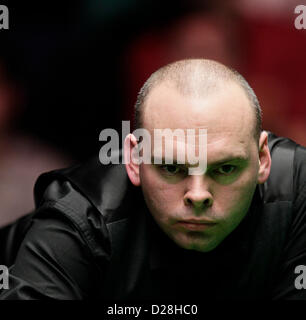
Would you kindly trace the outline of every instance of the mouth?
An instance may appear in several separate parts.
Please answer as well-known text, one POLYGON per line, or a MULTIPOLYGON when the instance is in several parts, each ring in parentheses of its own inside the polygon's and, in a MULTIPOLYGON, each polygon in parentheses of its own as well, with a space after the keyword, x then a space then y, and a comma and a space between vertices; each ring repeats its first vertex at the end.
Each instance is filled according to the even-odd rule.
POLYGON ((211 228, 217 224, 216 222, 205 220, 196 220, 193 219, 189 220, 182 220, 177 222, 178 226, 188 230, 195 231, 203 231, 211 228))

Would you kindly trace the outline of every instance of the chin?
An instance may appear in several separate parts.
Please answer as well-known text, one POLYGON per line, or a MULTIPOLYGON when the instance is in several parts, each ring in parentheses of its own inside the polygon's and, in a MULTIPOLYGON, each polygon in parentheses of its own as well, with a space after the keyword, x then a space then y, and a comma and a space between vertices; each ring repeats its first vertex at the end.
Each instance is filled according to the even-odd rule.
POLYGON ((176 241, 174 240, 177 245, 187 250, 191 250, 201 252, 209 252, 215 249, 219 244, 218 242, 210 241, 211 242, 205 241, 194 241, 194 239, 188 239, 188 241, 176 241))
POLYGON ((205 253, 213 251, 218 245, 214 245, 216 246, 195 246, 189 250, 192 250, 205 253))

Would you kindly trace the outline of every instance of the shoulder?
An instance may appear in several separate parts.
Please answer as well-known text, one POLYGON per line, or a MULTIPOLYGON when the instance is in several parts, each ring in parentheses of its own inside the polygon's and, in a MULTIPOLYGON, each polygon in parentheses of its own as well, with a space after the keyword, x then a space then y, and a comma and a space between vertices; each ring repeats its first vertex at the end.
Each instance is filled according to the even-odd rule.
POLYGON ((297 193, 299 193, 306 190, 306 148, 300 145, 297 145, 294 160, 294 184, 296 187, 297 193))
POLYGON ((126 197, 131 195, 130 189, 132 189, 127 176, 125 169, 123 165, 102 165, 97 157, 88 160, 88 162, 64 169, 52 171, 41 175, 36 182, 34 189, 34 195, 36 206, 38 207, 47 202, 54 202, 64 207, 67 205, 71 210, 77 210, 84 205, 89 206, 102 215, 106 221, 113 219, 110 213, 119 208, 126 197))
POLYGON ((97 158, 93 158, 86 163, 65 169, 53 171, 40 176, 35 186, 35 200, 37 208, 37 216, 42 216, 46 210, 53 209, 68 218, 82 235, 90 248, 95 254, 99 256, 99 247, 110 250, 110 233, 116 233, 118 229, 113 226, 131 225, 117 222, 130 220, 138 205, 142 203, 139 188, 132 186, 128 179, 125 169, 123 165, 102 165, 97 158))
POLYGON ((268 141, 272 162, 270 175, 268 180, 260 187, 264 202, 287 201, 294 202, 305 181, 306 164, 305 159, 305 148, 299 145, 292 140, 287 138, 277 136, 270 132, 269 131, 268 141))

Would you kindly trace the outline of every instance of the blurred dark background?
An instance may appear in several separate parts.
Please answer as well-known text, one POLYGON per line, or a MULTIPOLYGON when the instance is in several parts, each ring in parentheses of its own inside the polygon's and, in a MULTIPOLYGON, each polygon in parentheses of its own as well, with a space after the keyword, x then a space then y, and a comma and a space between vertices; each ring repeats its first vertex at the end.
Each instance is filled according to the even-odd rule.
POLYGON ((217 60, 235 68, 244 75, 256 92, 261 103, 264 115, 264 128, 283 136, 287 136, 301 144, 306 145, 306 58, 306 30, 297 30, 294 26, 294 7, 300 3, 294 0, 263 1, 245 0, 218 1, 192 0, 163 1, 159 0, 90 0, 30 2, 32 1, 0 1, 9 8, 9 30, 0 30, 0 201, 4 207, 0 224, 5 224, 32 207, 32 186, 39 173, 81 161, 98 154, 101 144, 98 139, 100 131, 105 128, 113 128, 121 132, 121 120, 133 120, 133 106, 138 91, 148 76, 162 65, 182 58, 203 57, 217 60), (20 194, 17 208, 18 189, 20 194))

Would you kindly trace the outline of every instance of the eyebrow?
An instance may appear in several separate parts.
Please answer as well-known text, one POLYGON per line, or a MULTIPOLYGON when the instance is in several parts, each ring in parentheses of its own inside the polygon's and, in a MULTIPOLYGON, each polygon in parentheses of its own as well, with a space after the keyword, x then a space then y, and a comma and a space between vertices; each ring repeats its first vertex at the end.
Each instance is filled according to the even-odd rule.
MULTIPOLYGON (((166 164, 166 158, 162 157, 163 158, 157 157, 155 158, 153 155, 151 158, 151 162, 153 165, 156 159, 158 162, 158 164, 166 164)), ((172 162, 173 164, 177 164, 177 160, 173 158, 172 160, 173 160, 172 162)))
POLYGON ((210 167, 221 165, 225 163, 233 162, 237 163, 246 162, 248 161, 248 158, 246 156, 242 156, 240 155, 238 156, 229 156, 227 157, 208 164, 207 166, 210 167))
MULTIPOLYGON (((236 155, 238 156, 232 155, 234 156, 228 156, 224 158, 211 163, 207 163, 207 167, 214 167, 227 163, 231 162, 231 163, 235 162, 236 163, 240 163, 244 162, 244 163, 248 161, 248 159, 246 156, 236 155)), ((160 160, 158 161, 162 163, 160 164, 166 164, 166 158, 162 157, 163 158, 158 157, 155 159, 153 155, 151 158, 151 163, 154 164, 154 160, 160 160)), ((172 164, 185 165, 186 165, 186 163, 180 164, 178 164, 176 159, 174 157, 173 160, 172 164)))

